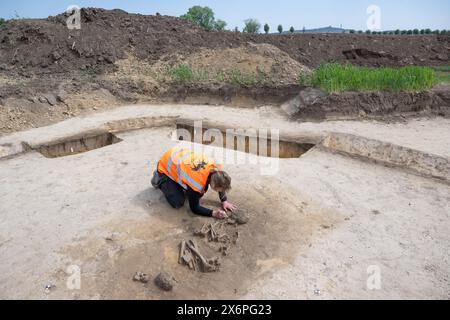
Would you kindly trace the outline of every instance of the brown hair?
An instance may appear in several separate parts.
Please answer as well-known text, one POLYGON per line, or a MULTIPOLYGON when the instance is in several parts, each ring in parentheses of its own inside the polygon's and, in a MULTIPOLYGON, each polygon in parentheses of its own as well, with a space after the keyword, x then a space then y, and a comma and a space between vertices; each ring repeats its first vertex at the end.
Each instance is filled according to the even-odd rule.
POLYGON ((229 191, 231 188, 231 178, 227 173, 223 171, 213 170, 211 176, 211 180, 215 182, 214 183, 215 187, 218 188, 222 189, 225 191, 229 191))

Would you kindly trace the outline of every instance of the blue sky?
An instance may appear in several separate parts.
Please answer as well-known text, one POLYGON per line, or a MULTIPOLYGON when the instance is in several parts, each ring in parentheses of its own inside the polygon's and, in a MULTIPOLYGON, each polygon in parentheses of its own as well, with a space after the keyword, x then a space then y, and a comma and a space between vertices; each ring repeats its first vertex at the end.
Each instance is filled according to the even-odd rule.
POLYGON ((15 16, 15 11, 20 17, 35 18, 42 18, 62 12, 70 5, 78 5, 82 7, 100 7, 109 9, 118 8, 134 13, 151 14, 158 12, 167 15, 178 16, 186 12, 189 7, 195 5, 210 6, 214 11, 217 18, 222 19, 228 22, 228 28, 232 29, 236 26, 242 29, 243 21, 248 18, 256 18, 262 23, 269 23, 273 32, 280 23, 287 29, 292 25, 297 29, 319 27, 332 25, 337 27, 341 25, 346 28, 367 30, 368 15, 366 11, 369 5, 374 4, 381 8, 381 28, 385 30, 421 28, 442 29, 450 29, 450 0, 347 0, 343 1, 333 0, 273 0, 269 1, 259 0, 136 0, 113 0, 109 1, 101 0, 92 1, 86 0, 41 0, 37 1, 25 0, 0 0, 0 16, 7 19, 15 16))

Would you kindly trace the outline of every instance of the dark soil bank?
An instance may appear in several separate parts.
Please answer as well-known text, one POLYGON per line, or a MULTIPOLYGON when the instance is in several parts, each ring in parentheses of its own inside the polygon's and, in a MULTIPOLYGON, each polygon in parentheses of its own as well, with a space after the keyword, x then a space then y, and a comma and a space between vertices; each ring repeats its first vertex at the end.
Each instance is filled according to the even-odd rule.
POLYGON ((19 72, 25 74, 58 73, 89 68, 98 70, 111 69, 114 62, 131 51, 139 58, 155 62, 168 53, 190 54, 201 47, 214 48, 229 48, 238 47, 248 42, 271 44, 286 52, 294 59, 310 67, 315 67, 324 61, 349 62, 357 64, 375 66, 398 66, 412 64, 427 65, 450 64, 450 37, 446 35, 406 36, 383 36, 336 34, 255 35, 231 32, 206 31, 178 18, 163 16, 150 16, 128 13, 121 10, 90 9, 81 10, 81 30, 69 30, 66 25, 67 16, 60 15, 42 20, 19 20, 10 22, 0 30, 0 71, 5 72, 19 72))

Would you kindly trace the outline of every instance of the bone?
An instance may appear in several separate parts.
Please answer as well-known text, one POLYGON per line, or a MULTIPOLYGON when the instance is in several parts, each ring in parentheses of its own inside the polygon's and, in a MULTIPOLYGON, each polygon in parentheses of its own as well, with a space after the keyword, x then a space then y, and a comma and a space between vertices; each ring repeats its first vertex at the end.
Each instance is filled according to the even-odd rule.
POLYGON ((187 244, 188 248, 198 257, 201 267, 202 272, 214 272, 218 271, 218 268, 220 264, 219 259, 215 257, 210 259, 206 259, 200 252, 196 244, 193 240, 190 240, 187 244))

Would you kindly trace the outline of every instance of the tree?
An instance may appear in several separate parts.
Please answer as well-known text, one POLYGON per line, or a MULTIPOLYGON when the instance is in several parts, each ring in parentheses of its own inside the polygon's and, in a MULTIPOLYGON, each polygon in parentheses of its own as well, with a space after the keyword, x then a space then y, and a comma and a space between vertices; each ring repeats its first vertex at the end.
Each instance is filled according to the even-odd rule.
POLYGON ((421 35, 425 34, 425 29, 421 29, 420 32, 421 35))
POLYGON ((243 32, 250 33, 259 33, 260 29, 261 29, 261 25, 258 20, 254 19, 248 19, 244 21, 245 25, 243 32))
POLYGON ((214 13, 211 8, 208 7, 194 6, 190 8, 186 14, 181 16, 181 18, 192 22, 199 26, 209 30, 213 29, 215 26, 215 22, 214 13))
POLYGON ((352 29, 350 30, 349 31, 350 34, 355 34, 356 31, 352 29))
POLYGON ((291 26, 289 31, 291 32, 289 33, 294 33, 295 31, 294 27, 292 26, 291 26))
POLYGON ((280 34, 283 32, 283 26, 280 24, 277 29, 280 34))
POLYGON ((0 18, 0 26, 4 25, 5 23, 6 25, 6 20, 2 18, 0 18))
POLYGON ((431 34, 431 29, 425 29, 425 34, 431 34))
POLYGON ((413 34, 418 35, 419 34, 419 30, 418 29, 414 29, 413 32, 413 34))
POLYGON ((228 24, 224 21, 219 19, 220 20, 215 21, 214 25, 214 29, 215 29, 219 31, 223 31, 227 25, 228 24))
POLYGON ((237 32, 235 33, 239 32, 239 28, 237 26, 234 28, 234 32, 237 32))
POLYGON ((363 31, 362 30, 358 30, 358 34, 363 34, 363 31))
POLYGON ((397 30, 396 29, 394 33, 397 35, 398 35, 402 32, 398 29, 397 30))
POLYGON ((270 30, 270 26, 266 23, 264 26, 264 31, 267 35, 268 34, 270 30))
POLYGON ((439 34, 439 30, 435 30, 434 29, 433 34, 439 34))
POLYGON ((371 30, 367 30, 366 33, 366 34, 370 35, 372 33, 371 30))

